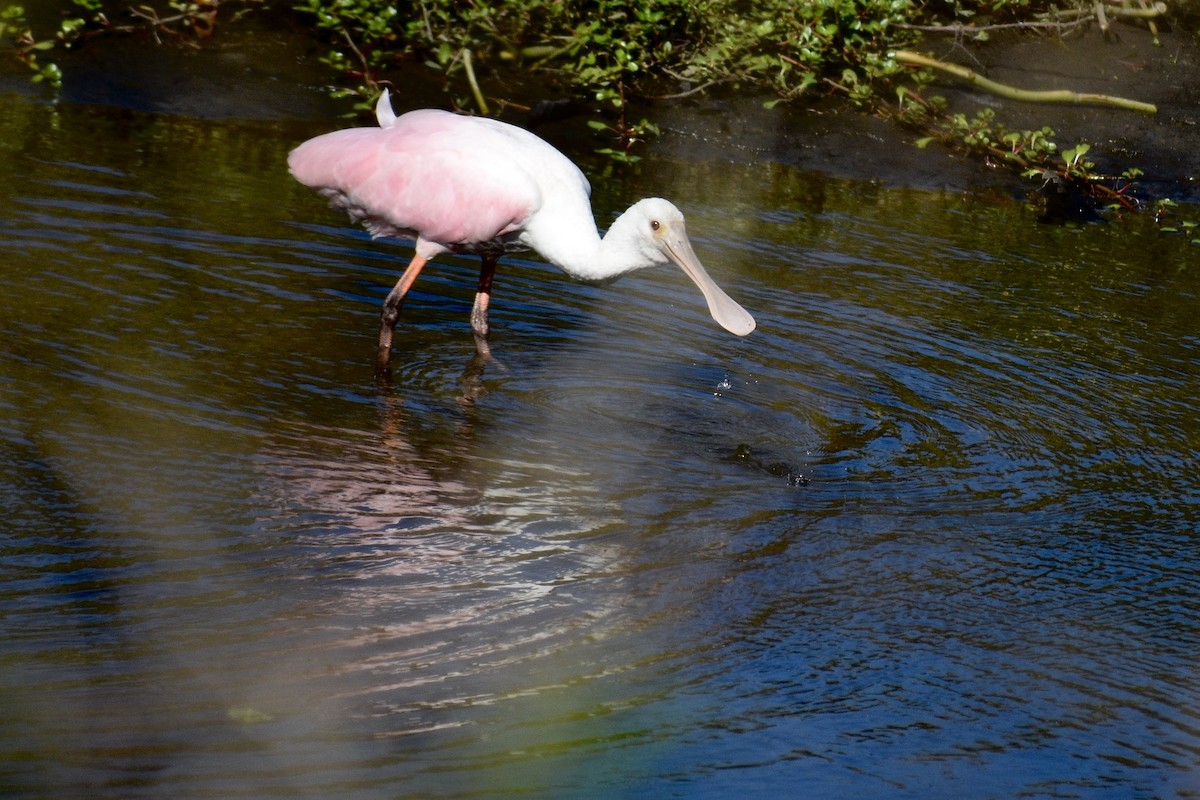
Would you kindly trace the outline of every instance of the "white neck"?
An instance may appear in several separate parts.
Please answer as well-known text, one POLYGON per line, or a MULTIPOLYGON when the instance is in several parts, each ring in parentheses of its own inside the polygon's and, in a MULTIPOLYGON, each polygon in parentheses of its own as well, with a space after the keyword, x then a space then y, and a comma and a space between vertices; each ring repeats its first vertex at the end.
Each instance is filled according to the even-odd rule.
POLYGON ((644 246, 645 237, 635 236, 637 219, 628 211, 617 218, 602 239, 597 229, 589 207, 582 215, 578 210, 563 209, 558 213, 541 216, 522 235, 523 241, 569 275, 579 280, 598 281, 614 278, 627 272, 666 263, 666 259, 656 250, 644 246))

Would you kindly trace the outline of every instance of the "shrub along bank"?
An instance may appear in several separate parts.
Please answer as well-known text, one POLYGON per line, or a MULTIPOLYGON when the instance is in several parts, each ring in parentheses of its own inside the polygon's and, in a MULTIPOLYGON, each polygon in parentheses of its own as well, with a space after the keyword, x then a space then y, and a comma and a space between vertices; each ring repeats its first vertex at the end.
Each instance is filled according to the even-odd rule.
MULTIPOLYGON (((640 143, 654 135, 653 121, 634 112, 638 99, 675 97, 725 85, 761 93, 766 105, 806 102, 831 95, 920 131, 919 145, 937 141, 996 164, 1003 164, 1043 182, 1078 188, 1108 204, 1132 209, 1136 204, 1130 184, 1139 174, 1135 164, 1118 176, 1099 176, 1086 156, 1091 146, 1059 147, 1053 130, 1009 128, 989 109, 970 117, 952 111, 932 87, 934 75, 948 73, 990 91, 1005 91, 971 70, 932 59, 921 52, 922 42, 949 35, 968 48, 1000 31, 1056 36, 1109 34, 1110 25, 1133 23, 1155 28, 1167 10, 1165 4, 1090 3, 1084 9, 1034 0, 476 0, 164 0, 58 0, 62 8, 57 29, 35 30, 18 4, 0 9, 0 35, 32 69, 34 79, 54 88, 62 79, 55 52, 105 35, 138 33, 193 42, 250 14, 285 14, 296 24, 311 26, 325 44, 324 60, 349 108, 367 110, 398 61, 418 61, 444 73, 456 104, 487 114, 513 100, 483 91, 481 76, 519 69, 551 78, 562 93, 587 100, 598 116, 594 124, 614 130, 613 158, 634 159, 640 143)), ((1126 108, 1126 99, 1076 95, 1068 101, 1110 103, 1126 108)), ((1195 12, 1195 2, 1175 9, 1178 19, 1195 12)), ((1119 112, 1153 113, 1152 106, 1119 112)))

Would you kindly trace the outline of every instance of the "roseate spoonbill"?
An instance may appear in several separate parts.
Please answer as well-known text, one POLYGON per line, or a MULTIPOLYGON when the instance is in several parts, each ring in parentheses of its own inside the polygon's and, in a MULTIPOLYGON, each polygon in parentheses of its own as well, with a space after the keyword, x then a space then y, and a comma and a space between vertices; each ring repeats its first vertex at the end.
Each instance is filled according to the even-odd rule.
POLYGON ((479 354, 489 355, 487 313, 497 260, 507 252, 532 249, 571 276, 588 282, 609 279, 630 271, 674 262, 698 285, 716 322, 742 337, 755 329, 754 319, 711 280, 689 242, 682 213, 668 201, 658 198, 642 199, 617 218, 601 239, 590 206, 590 184, 581 171, 554 147, 528 131, 493 119, 462 116, 439 110, 417 110, 396 117, 386 89, 375 107, 379 127, 343 129, 305 141, 288 155, 289 170, 297 180, 318 190, 336 208, 346 210, 352 219, 362 222, 373 237, 390 236, 415 239, 415 255, 383 303, 376 363, 378 373, 387 373, 394 330, 404 298, 427 261, 445 252, 476 254, 483 260, 470 322, 479 354))

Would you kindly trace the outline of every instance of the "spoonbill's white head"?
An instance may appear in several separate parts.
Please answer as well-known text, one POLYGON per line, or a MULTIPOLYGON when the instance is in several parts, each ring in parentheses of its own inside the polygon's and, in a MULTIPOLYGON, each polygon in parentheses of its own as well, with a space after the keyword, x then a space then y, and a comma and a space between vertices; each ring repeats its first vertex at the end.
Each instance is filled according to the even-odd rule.
POLYGON ((646 198, 633 205, 615 221, 605 238, 606 242, 615 238, 632 258, 644 266, 675 264, 698 286, 707 301, 711 315, 723 328, 739 336, 748 335, 757 327, 753 317, 723 291, 710 277, 693 250, 689 240, 683 215, 676 206, 663 198, 646 198))

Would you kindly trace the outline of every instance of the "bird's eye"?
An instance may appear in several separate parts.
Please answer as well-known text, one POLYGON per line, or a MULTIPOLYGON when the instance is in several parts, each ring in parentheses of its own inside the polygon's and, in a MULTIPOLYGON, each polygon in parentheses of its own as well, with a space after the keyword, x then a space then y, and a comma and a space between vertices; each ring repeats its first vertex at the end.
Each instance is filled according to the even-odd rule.
POLYGON ((650 220, 650 226, 653 231, 658 231, 661 226, 660 222, 657 220, 650 220))

